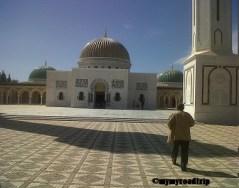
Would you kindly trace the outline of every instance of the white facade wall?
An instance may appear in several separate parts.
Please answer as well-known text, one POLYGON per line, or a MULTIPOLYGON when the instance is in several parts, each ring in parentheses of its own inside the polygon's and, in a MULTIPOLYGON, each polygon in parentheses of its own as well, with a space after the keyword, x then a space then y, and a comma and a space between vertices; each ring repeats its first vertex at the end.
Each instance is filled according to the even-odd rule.
POLYGON ((75 68, 71 71, 48 71, 47 76, 47 98, 46 102, 47 106, 67 106, 85 108, 94 108, 95 94, 95 85, 98 83, 103 83, 105 86, 105 96, 106 104, 105 108, 112 109, 137 109, 137 104, 139 104, 139 98, 140 94, 143 94, 145 98, 145 102, 144 109, 156 109, 157 104, 156 100, 157 90, 156 84, 157 84, 156 74, 135 73, 131 73, 126 69, 104 69, 96 68, 98 69, 90 68, 92 69, 84 68, 75 68), (115 81, 118 81, 124 85, 119 87, 114 85, 115 81), (62 92, 64 96, 64 100, 59 100, 59 93, 62 92), (116 93, 120 93, 120 101, 115 100, 116 93), (83 92, 84 96, 80 101, 79 97, 79 92, 83 92), (64 82, 68 84, 59 85, 59 83, 64 82), (83 82, 85 83, 79 85, 79 81, 83 82), (143 87, 147 88, 141 88, 143 83, 143 87))
POLYGON ((129 76, 129 93, 128 108, 133 109, 138 108, 139 105, 140 107, 139 98, 140 94, 143 94, 145 97, 145 102, 144 109, 156 109, 157 103, 157 95, 156 97, 157 91, 157 87, 156 89, 157 81, 156 74, 138 73, 130 73, 129 76), (142 88, 137 88, 137 83, 144 83, 148 86, 147 87, 146 89, 142 88))
POLYGON ((72 72, 72 86, 73 84, 72 97, 71 106, 74 107, 78 107, 93 108, 94 106, 94 84, 99 83, 105 83, 106 86, 107 84, 108 90, 106 91, 106 95, 110 93, 110 101, 106 107, 106 108, 119 109, 126 109, 127 107, 128 95, 128 70, 126 69, 101 69, 99 68, 95 69, 79 68, 75 68, 72 72), (87 79, 88 81, 88 86, 86 87, 75 87, 75 83, 76 79, 87 79), (115 80, 119 80, 124 82, 124 87, 122 88, 113 88, 111 82, 115 80), (78 101, 77 97, 80 91, 84 92, 85 99, 82 101, 78 101), (116 92, 120 93, 121 99, 120 101, 115 101, 114 98, 116 92), (88 96, 89 92, 93 94, 93 101, 89 102, 88 96))
POLYGON ((71 93, 72 89, 71 82, 71 71, 47 71, 47 75, 46 94, 46 105, 49 106, 70 106, 71 98, 71 93), (63 94, 63 100, 59 100, 59 93, 62 92, 63 94))
POLYGON ((186 78, 186 74, 190 67, 194 67, 194 73, 195 75, 193 79, 192 90, 195 94, 191 104, 188 102, 191 97, 187 92, 191 93, 187 88, 187 84, 188 80, 184 79, 185 111, 189 112, 198 121, 210 123, 238 123, 238 117, 239 105, 238 94, 239 80, 238 82, 239 57, 234 55, 228 56, 208 55, 204 55, 200 54, 202 55, 195 56, 185 64, 184 69, 184 78, 186 78))

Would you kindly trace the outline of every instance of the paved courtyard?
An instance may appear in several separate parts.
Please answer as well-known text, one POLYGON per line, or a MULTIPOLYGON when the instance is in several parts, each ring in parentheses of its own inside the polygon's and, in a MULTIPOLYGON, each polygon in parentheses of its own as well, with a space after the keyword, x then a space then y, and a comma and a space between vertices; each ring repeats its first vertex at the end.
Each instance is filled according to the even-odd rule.
POLYGON ((63 107, 48 107, 40 105, 1 105, 0 108, 0 114, 2 114, 10 116, 17 116, 32 117, 37 116, 50 118, 63 118, 65 119, 70 117, 71 118, 96 118, 100 119, 104 118, 111 119, 109 118, 120 119, 141 119, 145 120, 148 119, 152 120, 163 119, 168 119, 168 116, 173 112, 175 111, 171 110, 121 110, 99 109, 94 109, 63 107))
MULTIPOLYGON (((239 170, 238 147, 239 140, 238 135, 239 131, 237 126, 210 125, 198 123, 192 129, 192 136, 193 140, 190 146, 190 158, 188 168, 188 172, 182 172, 179 167, 171 165, 170 152, 171 148, 166 142, 166 137, 168 130, 165 121, 153 122, 138 122, 120 121, 116 122, 110 121, 103 121, 80 119, 74 121, 47 119, 42 120, 32 119, 24 120, 24 116, 20 116, 21 112, 16 116, 8 116, 5 111, 0 117, 0 188, 26 187, 31 188, 69 188, 98 188, 102 187, 121 188, 130 187, 134 188, 151 187, 166 187, 161 185, 152 183, 152 178, 158 178, 162 179, 167 178, 179 179, 206 178, 210 180, 209 187, 238 187, 239 180, 238 175, 239 170)), ((2 107, 0 113, 3 113, 2 107)), ((200 185, 196 187, 204 187, 200 185)))

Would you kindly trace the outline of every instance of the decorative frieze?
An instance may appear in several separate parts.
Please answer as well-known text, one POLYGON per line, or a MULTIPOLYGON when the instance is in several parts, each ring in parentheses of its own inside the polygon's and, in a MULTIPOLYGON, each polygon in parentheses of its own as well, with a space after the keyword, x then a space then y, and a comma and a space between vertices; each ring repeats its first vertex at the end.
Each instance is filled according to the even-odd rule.
POLYGON ((136 90, 147 90, 148 88, 148 87, 147 83, 143 82, 140 82, 136 83, 136 90))
POLYGON ((76 79, 75 83, 75 87, 87 88, 88 86, 88 79, 76 79))
POLYGON ((124 88, 124 80, 113 80, 112 83, 112 88, 124 88))
POLYGON ((67 88, 67 81, 59 80, 57 80, 56 83, 56 88, 67 88))

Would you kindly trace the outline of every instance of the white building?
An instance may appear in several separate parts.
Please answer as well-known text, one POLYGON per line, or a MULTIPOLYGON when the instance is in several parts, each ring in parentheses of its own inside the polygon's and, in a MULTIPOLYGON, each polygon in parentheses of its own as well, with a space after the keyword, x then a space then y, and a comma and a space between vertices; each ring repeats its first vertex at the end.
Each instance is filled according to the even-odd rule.
POLYGON ((129 109, 138 109, 136 108, 152 109, 156 108, 157 81, 156 74, 138 73, 134 73, 130 72, 131 63, 129 55, 125 47, 120 43, 110 38, 105 35, 105 36, 87 43, 82 50, 78 63, 78 67, 74 68, 70 71, 47 71, 47 84, 46 88, 47 92, 46 101, 46 105, 51 106, 65 106, 89 108, 129 109))
POLYGON ((232 4, 231 0, 192 0, 192 53, 190 57, 188 57, 184 64, 184 101, 186 105, 185 110, 191 113, 196 120, 205 122, 220 123, 238 123, 239 121, 239 56, 232 53, 232 4))

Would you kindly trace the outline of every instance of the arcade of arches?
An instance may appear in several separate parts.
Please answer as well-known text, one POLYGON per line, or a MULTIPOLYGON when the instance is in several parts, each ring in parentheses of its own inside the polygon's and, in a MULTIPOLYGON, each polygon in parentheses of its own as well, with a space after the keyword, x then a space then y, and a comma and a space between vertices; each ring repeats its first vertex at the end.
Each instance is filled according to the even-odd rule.
MULTIPOLYGON (((5 85, 1 84, 0 87, 0 104, 26 104, 45 105, 46 103, 46 88, 45 84, 37 84, 26 83, 22 84, 7 84, 5 85)), ((160 109, 176 108, 177 104, 182 103, 183 99, 183 95, 182 88, 178 88, 174 87, 175 88, 169 88, 157 86, 157 108, 160 109)), ((97 106, 102 107, 106 104, 107 100, 106 96, 107 90, 106 86, 102 83, 101 82, 94 85, 94 89, 95 93, 94 92, 95 104, 97 106)))
POLYGON ((165 109, 172 108, 176 108, 177 104, 182 103, 183 101, 183 93, 181 88, 158 88, 157 101, 158 104, 157 105, 159 109, 165 109))
POLYGON ((0 104, 31 104, 42 105, 46 103, 46 89, 44 84, 10 84, 6 85, 0 85, 0 104))
MULTIPOLYGON (((9 85, 0 85, 0 104, 26 104, 45 105, 46 103, 46 88, 44 84, 38 85, 40 84, 33 84, 35 85, 29 84, 18 84, 12 85, 7 84, 9 85)), ((172 88, 170 89, 158 87, 157 96, 157 108, 159 109, 176 108, 177 104, 182 103, 183 99, 182 95, 182 88, 172 88)), ((99 106, 105 105, 105 89, 106 89, 104 85, 100 83, 96 84, 94 89, 95 89, 96 104, 94 105, 101 105, 99 106)))

